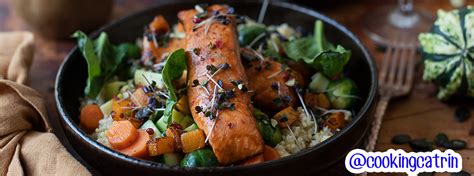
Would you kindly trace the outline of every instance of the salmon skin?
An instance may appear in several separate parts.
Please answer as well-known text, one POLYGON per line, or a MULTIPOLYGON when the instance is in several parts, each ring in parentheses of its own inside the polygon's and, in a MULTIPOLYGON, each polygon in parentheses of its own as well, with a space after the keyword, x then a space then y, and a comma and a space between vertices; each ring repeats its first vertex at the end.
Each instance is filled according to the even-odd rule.
POLYGON ((189 85, 187 91, 193 118, 200 129, 204 130, 210 144, 218 160, 221 165, 228 165, 262 153, 264 147, 264 143, 256 125, 256 121, 252 114, 252 110, 249 92, 248 91, 248 82, 246 74, 240 58, 239 47, 236 28, 235 16, 228 14, 229 10, 229 6, 218 5, 214 5, 207 8, 207 18, 195 20, 195 16, 198 12, 194 9, 182 11, 178 13, 178 17, 184 28, 186 35, 186 52, 187 57, 189 85))

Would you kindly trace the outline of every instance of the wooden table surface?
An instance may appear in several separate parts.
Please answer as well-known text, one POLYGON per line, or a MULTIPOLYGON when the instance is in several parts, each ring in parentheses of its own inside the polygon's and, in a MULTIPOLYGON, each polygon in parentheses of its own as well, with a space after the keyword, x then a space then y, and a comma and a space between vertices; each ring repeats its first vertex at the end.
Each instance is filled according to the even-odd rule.
MULTIPOLYGON (((474 136, 468 134, 473 124, 474 118, 470 118, 467 122, 462 123, 455 121, 453 114, 456 107, 463 106, 467 107, 474 113, 474 101, 465 99, 446 102, 440 102, 435 97, 436 90, 433 86, 421 80, 421 71, 418 67, 413 90, 409 96, 397 99, 390 102, 381 130, 376 150, 385 150, 391 148, 402 148, 406 150, 411 150, 406 146, 397 146, 390 143, 391 137, 397 134, 406 133, 415 138, 425 138, 432 140, 437 133, 444 132, 451 138, 462 139, 468 143, 468 148, 458 151, 463 157, 463 166, 466 171, 474 174, 474 136)), ((61 140, 66 138, 61 130, 54 99, 54 83, 57 71, 65 56, 74 45, 74 41, 61 41, 43 38, 39 35, 35 35, 36 39, 35 44, 36 49, 34 62, 30 72, 31 87, 39 91, 45 98, 51 121, 56 133, 61 140)), ((341 3, 321 6, 316 4, 312 6, 346 26, 356 34, 368 48, 378 64, 383 57, 383 52, 379 51, 373 42, 363 33, 361 25, 362 17, 372 9, 389 4, 396 4, 394 0, 354 0, 352 1, 335 1, 341 3)), ((0 31, 29 30, 28 26, 16 15, 11 6, 11 0, 0 0, 0 31)), ((113 19, 135 12, 157 2, 150 0, 116 0, 113 13, 113 19)), ((415 0, 415 7, 425 10, 434 15, 437 9, 452 9, 448 0, 415 0)), ((474 0, 467 0, 468 4, 474 5, 474 0)))

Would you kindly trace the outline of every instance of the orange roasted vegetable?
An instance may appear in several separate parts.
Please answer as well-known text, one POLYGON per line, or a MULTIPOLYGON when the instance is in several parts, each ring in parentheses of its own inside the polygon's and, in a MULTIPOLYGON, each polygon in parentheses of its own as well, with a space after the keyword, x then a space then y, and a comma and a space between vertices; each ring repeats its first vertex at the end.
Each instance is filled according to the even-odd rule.
POLYGON ((169 32, 170 28, 168 23, 165 18, 161 15, 157 15, 159 16, 155 16, 155 17, 151 23, 149 25, 149 29, 154 32, 159 33, 165 33, 169 32))
POLYGON ((144 107, 142 106, 147 106, 148 100, 148 96, 144 91, 142 88, 137 88, 133 93, 131 97, 132 102, 136 105, 139 106, 144 107))
POLYGON ((328 109, 330 108, 330 103, 327 97, 324 93, 320 93, 307 92, 304 96, 304 100, 305 102, 310 108, 315 109, 319 108, 328 109))
POLYGON ((103 117, 104 116, 99 106, 95 104, 89 104, 82 108, 80 115, 80 124, 84 131, 88 132, 86 133, 90 133, 92 132, 99 126, 99 122, 103 117))
POLYGON ((123 149, 118 150, 119 152, 129 156, 141 158, 147 158, 149 155, 147 148, 147 143, 151 138, 149 134, 146 131, 142 130, 138 130, 138 138, 129 146, 123 149))
POLYGON ((181 138, 181 136, 182 130, 179 129, 173 125, 168 128, 167 127, 166 133, 165 131, 167 137, 170 137, 174 139, 175 143, 175 150, 179 150, 182 149, 181 138))
POLYGON ((129 114, 133 108, 133 103, 128 99, 119 100, 114 98, 112 101, 112 118, 116 121, 120 120, 124 120, 129 114))
POLYGON ((133 144, 138 137, 138 131, 130 121, 126 120, 123 120, 119 121, 114 121, 109 129, 105 133, 107 138, 113 149, 123 149, 133 144))
POLYGON ((281 129, 282 128, 286 128, 292 124, 298 119, 299 115, 300 114, 296 111, 290 106, 282 110, 275 115, 274 116, 273 118, 277 121, 281 129))
POLYGON ((269 161, 279 159, 280 157, 279 153, 273 148, 267 145, 265 145, 264 151, 263 153, 264 161, 269 161))
POLYGON ((181 137, 182 148, 184 153, 189 153, 193 151, 204 147, 205 145, 205 138, 206 138, 203 131, 200 129, 196 129, 198 130, 195 130, 185 133, 182 134, 181 137))
POLYGON ((161 137, 163 138, 158 138, 148 141, 147 145, 148 151, 150 156, 156 156, 161 155, 165 153, 171 153, 175 151, 175 142, 173 138, 171 137, 161 137))
POLYGON ((326 126, 332 130, 335 130, 343 128, 346 124, 348 122, 346 122, 344 113, 340 112, 334 112, 336 113, 331 113, 328 118, 327 118, 325 122, 326 126))

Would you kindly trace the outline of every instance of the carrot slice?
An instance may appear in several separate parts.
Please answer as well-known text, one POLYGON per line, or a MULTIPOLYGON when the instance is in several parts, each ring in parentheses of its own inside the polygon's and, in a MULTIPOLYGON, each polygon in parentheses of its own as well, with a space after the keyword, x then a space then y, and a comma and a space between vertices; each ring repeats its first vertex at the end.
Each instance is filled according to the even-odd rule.
POLYGON ((245 166, 246 165, 251 165, 260 163, 264 162, 264 158, 263 154, 261 154, 256 156, 255 156, 251 158, 250 158, 242 163, 241 165, 245 166))
POLYGON ((205 145, 205 136, 203 130, 199 129, 195 130, 185 133, 182 134, 181 137, 182 148, 184 153, 189 153, 193 151, 204 147, 205 145))
POLYGON ((117 150, 120 152, 126 155, 134 157, 143 158, 147 158, 148 156, 147 143, 151 138, 149 134, 146 131, 142 130, 138 130, 138 137, 133 144, 123 149, 117 150))
POLYGON ((130 121, 124 120, 120 120, 122 121, 114 121, 111 126, 106 132, 106 136, 109 142, 114 149, 123 149, 133 144, 138 137, 138 131, 133 125, 130 121))
POLYGON ((163 137, 161 138, 153 139, 148 142, 147 145, 150 157, 151 156, 156 156, 161 155, 165 153, 171 153, 175 151, 175 140, 171 137, 163 137))
POLYGON ((280 156, 278 152, 278 151, 271 147, 267 145, 265 145, 263 154, 264 160, 264 161, 268 161, 275 160, 280 158, 280 156))
POLYGON ((89 104, 82 108, 80 115, 80 124, 83 129, 88 133, 90 133, 94 131, 99 125, 99 122, 103 117, 104 116, 98 105, 94 104, 89 104))

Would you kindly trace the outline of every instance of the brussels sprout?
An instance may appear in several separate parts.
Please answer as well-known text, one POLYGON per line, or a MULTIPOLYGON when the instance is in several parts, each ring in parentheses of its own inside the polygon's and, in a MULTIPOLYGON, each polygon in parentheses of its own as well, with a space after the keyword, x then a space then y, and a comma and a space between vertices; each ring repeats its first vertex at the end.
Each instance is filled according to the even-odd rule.
POLYGON ((326 91, 327 87, 329 84, 329 80, 320 72, 318 72, 311 77, 311 81, 309 85, 309 89, 312 91, 318 92, 322 92, 326 91))
POLYGON ((246 25, 239 30, 239 41, 241 46, 245 46, 248 45, 260 35, 266 32, 266 30, 265 26, 257 25, 246 25))
POLYGON ((279 127, 275 125, 275 127, 273 126, 269 120, 257 120, 257 128, 258 128, 261 135, 264 140, 265 144, 269 145, 273 147, 277 145, 277 144, 281 142, 282 138, 281 132, 279 127))
POLYGON ((182 167, 209 167, 218 166, 218 162, 212 150, 208 148, 203 148, 205 149, 200 149, 187 154, 180 163, 181 168, 182 167))
POLYGON ((327 95, 331 104, 332 107, 338 109, 346 109, 351 107, 354 103, 357 98, 357 88, 355 84, 351 79, 347 78, 343 78, 336 80, 329 83, 327 90, 327 95))
POLYGON ((282 139, 281 131, 280 130, 278 126, 278 122, 275 122, 272 126, 271 119, 267 115, 260 110, 256 108, 254 108, 253 116, 257 119, 257 127, 261 135, 264 140, 265 144, 269 145, 273 147, 277 145, 282 139))

